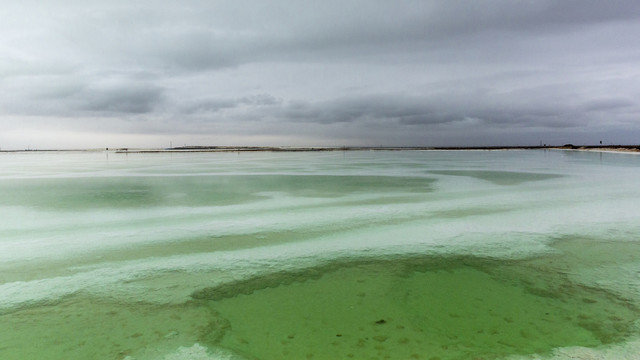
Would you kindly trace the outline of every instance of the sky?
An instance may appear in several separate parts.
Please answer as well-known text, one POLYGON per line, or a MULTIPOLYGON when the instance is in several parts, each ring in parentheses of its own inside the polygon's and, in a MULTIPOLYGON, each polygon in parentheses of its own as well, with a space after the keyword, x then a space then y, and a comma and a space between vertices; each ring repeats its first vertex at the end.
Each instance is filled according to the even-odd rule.
POLYGON ((163 147, 189 145, 314 146, 497 146, 552 144, 640 144, 640 1, 560 0, 393 0, 289 0, 178 1, 0 0, 0 149, 135 147, 163 147))

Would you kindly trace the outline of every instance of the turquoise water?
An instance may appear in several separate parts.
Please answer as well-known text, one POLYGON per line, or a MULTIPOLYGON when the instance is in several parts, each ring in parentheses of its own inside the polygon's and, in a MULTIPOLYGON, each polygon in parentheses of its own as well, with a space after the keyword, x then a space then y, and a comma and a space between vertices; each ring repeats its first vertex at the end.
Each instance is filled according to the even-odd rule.
POLYGON ((640 220, 640 158, 635 154, 540 151, 383 151, 290 153, 200 153, 118 154, 105 152, 0 154, 0 358, 5 359, 328 359, 345 358, 366 359, 631 358, 640 351, 639 328, 640 280, 638 276, 640 220))

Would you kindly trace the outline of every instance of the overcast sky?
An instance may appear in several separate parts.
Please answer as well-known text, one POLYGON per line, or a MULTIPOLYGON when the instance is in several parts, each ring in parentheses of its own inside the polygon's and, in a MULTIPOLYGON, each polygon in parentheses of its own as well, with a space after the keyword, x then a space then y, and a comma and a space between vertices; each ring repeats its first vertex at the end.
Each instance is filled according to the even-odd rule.
POLYGON ((556 0, 380 1, 376 0, 206 1, 58 1, 0 0, 0 148, 141 147, 167 147, 171 145, 386 145, 429 146, 575 144, 597 143, 640 144, 640 1, 556 0))

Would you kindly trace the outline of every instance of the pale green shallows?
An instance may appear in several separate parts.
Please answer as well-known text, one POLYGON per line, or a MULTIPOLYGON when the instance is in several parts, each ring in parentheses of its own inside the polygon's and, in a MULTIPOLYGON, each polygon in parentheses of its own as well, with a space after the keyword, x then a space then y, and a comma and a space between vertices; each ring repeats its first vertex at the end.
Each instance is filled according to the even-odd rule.
POLYGON ((637 274, 640 263, 640 157, 634 155, 551 151, 432 152, 416 151, 372 152, 165 154, 66 153, 0 154, 0 359, 9 359, 464 359, 538 358, 618 359, 640 352, 640 279, 637 274))

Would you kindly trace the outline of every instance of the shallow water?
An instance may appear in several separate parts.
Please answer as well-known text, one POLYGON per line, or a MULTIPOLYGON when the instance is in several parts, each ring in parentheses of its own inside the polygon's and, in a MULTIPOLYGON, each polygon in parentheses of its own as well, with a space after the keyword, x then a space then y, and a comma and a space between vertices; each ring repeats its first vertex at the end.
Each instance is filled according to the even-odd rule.
POLYGON ((534 358, 632 358, 638 350, 638 321, 640 301, 639 256, 640 158, 634 155, 549 151, 379 152, 143 154, 85 153, 0 153, 0 359, 284 359, 369 359, 489 359, 519 356, 534 358))
POLYGON ((217 331, 222 333, 220 345, 238 352, 262 359, 345 358, 457 358, 462 359, 476 357, 491 358, 510 354, 543 353, 559 346, 596 346, 624 340, 630 333, 638 311, 623 300, 604 292, 571 284, 565 277, 515 262, 505 263, 474 258, 442 258, 438 257, 350 263, 331 270, 316 279, 304 272, 291 277, 281 274, 279 279, 260 280, 253 283, 258 289, 242 284, 202 290, 193 295, 196 299, 209 300, 209 306, 229 323, 217 331))

